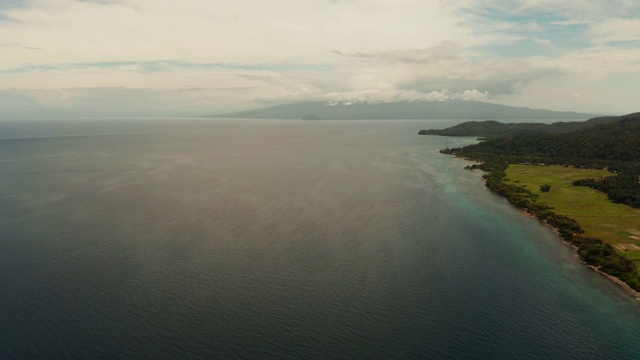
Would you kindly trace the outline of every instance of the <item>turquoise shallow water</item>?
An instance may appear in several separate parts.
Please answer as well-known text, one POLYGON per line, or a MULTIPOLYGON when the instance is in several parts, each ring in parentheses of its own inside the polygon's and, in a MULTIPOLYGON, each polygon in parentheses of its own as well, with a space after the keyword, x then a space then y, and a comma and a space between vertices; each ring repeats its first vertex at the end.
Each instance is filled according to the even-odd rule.
POLYGON ((285 121, 162 119, 157 121, 33 122, 0 124, 0 214, 0 358, 250 358, 637 359, 640 354, 640 303, 614 284, 581 265, 573 253, 549 229, 520 214, 483 188, 481 174, 463 170, 466 162, 437 153, 446 143, 457 146, 474 140, 417 136, 418 129, 451 125, 443 121, 285 121))

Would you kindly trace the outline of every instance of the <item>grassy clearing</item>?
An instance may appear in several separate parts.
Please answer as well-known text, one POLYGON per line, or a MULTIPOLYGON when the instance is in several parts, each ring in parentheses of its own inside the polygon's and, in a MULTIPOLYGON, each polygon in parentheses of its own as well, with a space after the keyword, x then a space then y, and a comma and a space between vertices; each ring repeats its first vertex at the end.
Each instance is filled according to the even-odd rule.
POLYGON ((640 251, 623 251, 622 253, 628 258, 631 260, 633 260, 638 265, 640 262, 640 251))
MULTIPOLYGON (((640 210, 609 201, 606 194, 586 187, 573 186, 572 182, 578 179, 591 177, 596 178, 614 175, 606 170, 580 169, 557 166, 511 165, 507 169, 505 183, 524 187, 535 194, 539 195, 538 202, 553 207, 556 214, 570 217, 576 220, 585 231, 584 236, 601 238, 604 242, 614 243, 628 243, 640 245, 640 241, 632 238, 636 233, 640 233, 640 210), (551 184, 550 192, 540 192, 540 185, 551 184)), ((640 264, 640 251, 623 251, 625 255, 640 264)))

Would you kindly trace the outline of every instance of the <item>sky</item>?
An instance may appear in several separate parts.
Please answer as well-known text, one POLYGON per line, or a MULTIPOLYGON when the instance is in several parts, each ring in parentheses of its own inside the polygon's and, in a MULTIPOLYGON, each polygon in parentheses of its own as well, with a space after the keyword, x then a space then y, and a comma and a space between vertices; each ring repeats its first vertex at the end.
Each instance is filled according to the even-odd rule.
POLYGON ((304 101, 367 102, 475 100, 507 105, 608 114, 623 114, 640 111, 640 0, 203 0, 0 0, 0 119, 67 117, 153 116, 186 116, 222 113, 304 101))

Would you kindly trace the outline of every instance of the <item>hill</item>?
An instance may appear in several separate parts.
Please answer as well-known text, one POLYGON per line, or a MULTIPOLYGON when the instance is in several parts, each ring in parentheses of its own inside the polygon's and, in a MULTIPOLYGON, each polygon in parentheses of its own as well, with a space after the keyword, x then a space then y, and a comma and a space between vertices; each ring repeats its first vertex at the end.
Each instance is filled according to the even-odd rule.
POLYGON ((567 162, 576 165, 583 165, 575 162, 587 162, 604 164, 622 162, 640 162, 640 112, 617 117, 597 118, 584 122, 587 126, 574 132, 559 134, 542 134, 530 133, 517 136, 501 137, 492 139, 464 148, 466 152, 479 152, 505 156, 514 156, 545 159, 549 163, 567 162))
POLYGON ((551 134, 557 134, 574 132, 579 130, 591 128, 604 124, 616 121, 617 117, 598 117, 585 121, 557 122, 552 124, 530 123, 502 123, 494 120, 480 121, 469 121, 444 129, 437 129, 421 130, 418 134, 425 135, 458 136, 475 136, 482 137, 509 136, 551 134))
POLYGON ((322 119, 332 120, 365 119, 508 119, 512 120, 537 119, 587 119, 597 115, 591 114, 563 111, 556 111, 499 105, 475 101, 451 100, 453 101, 424 101, 381 103, 344 103, 308 102, 280 105, 261 109, 205 116, 216 118, 249 118, 272 119, 300 119, 311 114, 322 119))
POLYGON ((606 168, 616 172, 616 176, 603 179, 588 179, 574 183, 574 185, 587 186, 605 192, 612 201, 625 204, 640 209, 640 112, 622 116, 602 118, 596 121, 606 121, 592 127, 565 134, 532 134, 516 136, 505 136, 488 139, 479 143, 460 148, 443 150, 443 152, 457 155, 480 161, 487 167, 501 167, 505 164, 554 164, 585 168, 606 168))

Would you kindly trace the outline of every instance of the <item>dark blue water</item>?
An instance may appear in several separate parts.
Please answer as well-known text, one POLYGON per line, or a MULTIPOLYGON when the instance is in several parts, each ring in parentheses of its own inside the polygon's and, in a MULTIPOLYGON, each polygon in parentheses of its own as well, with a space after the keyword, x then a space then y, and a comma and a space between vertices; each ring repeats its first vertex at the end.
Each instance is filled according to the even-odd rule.
POLYGON ((446 141, 457 146, 474 140, 416 136, 418 129, 450 125, 441 121, 246 121, 166 119, 156 121, 32 122, 0 124, 0 207, 0 359, 54 358, 237 359, 289 358, 504 359, 640 359, 640 304, 616 285, 579 264, 574 254, 549 229, 522 215, 483 188, 481 174, 464 171, 465 161, 438 154, 446 141))

